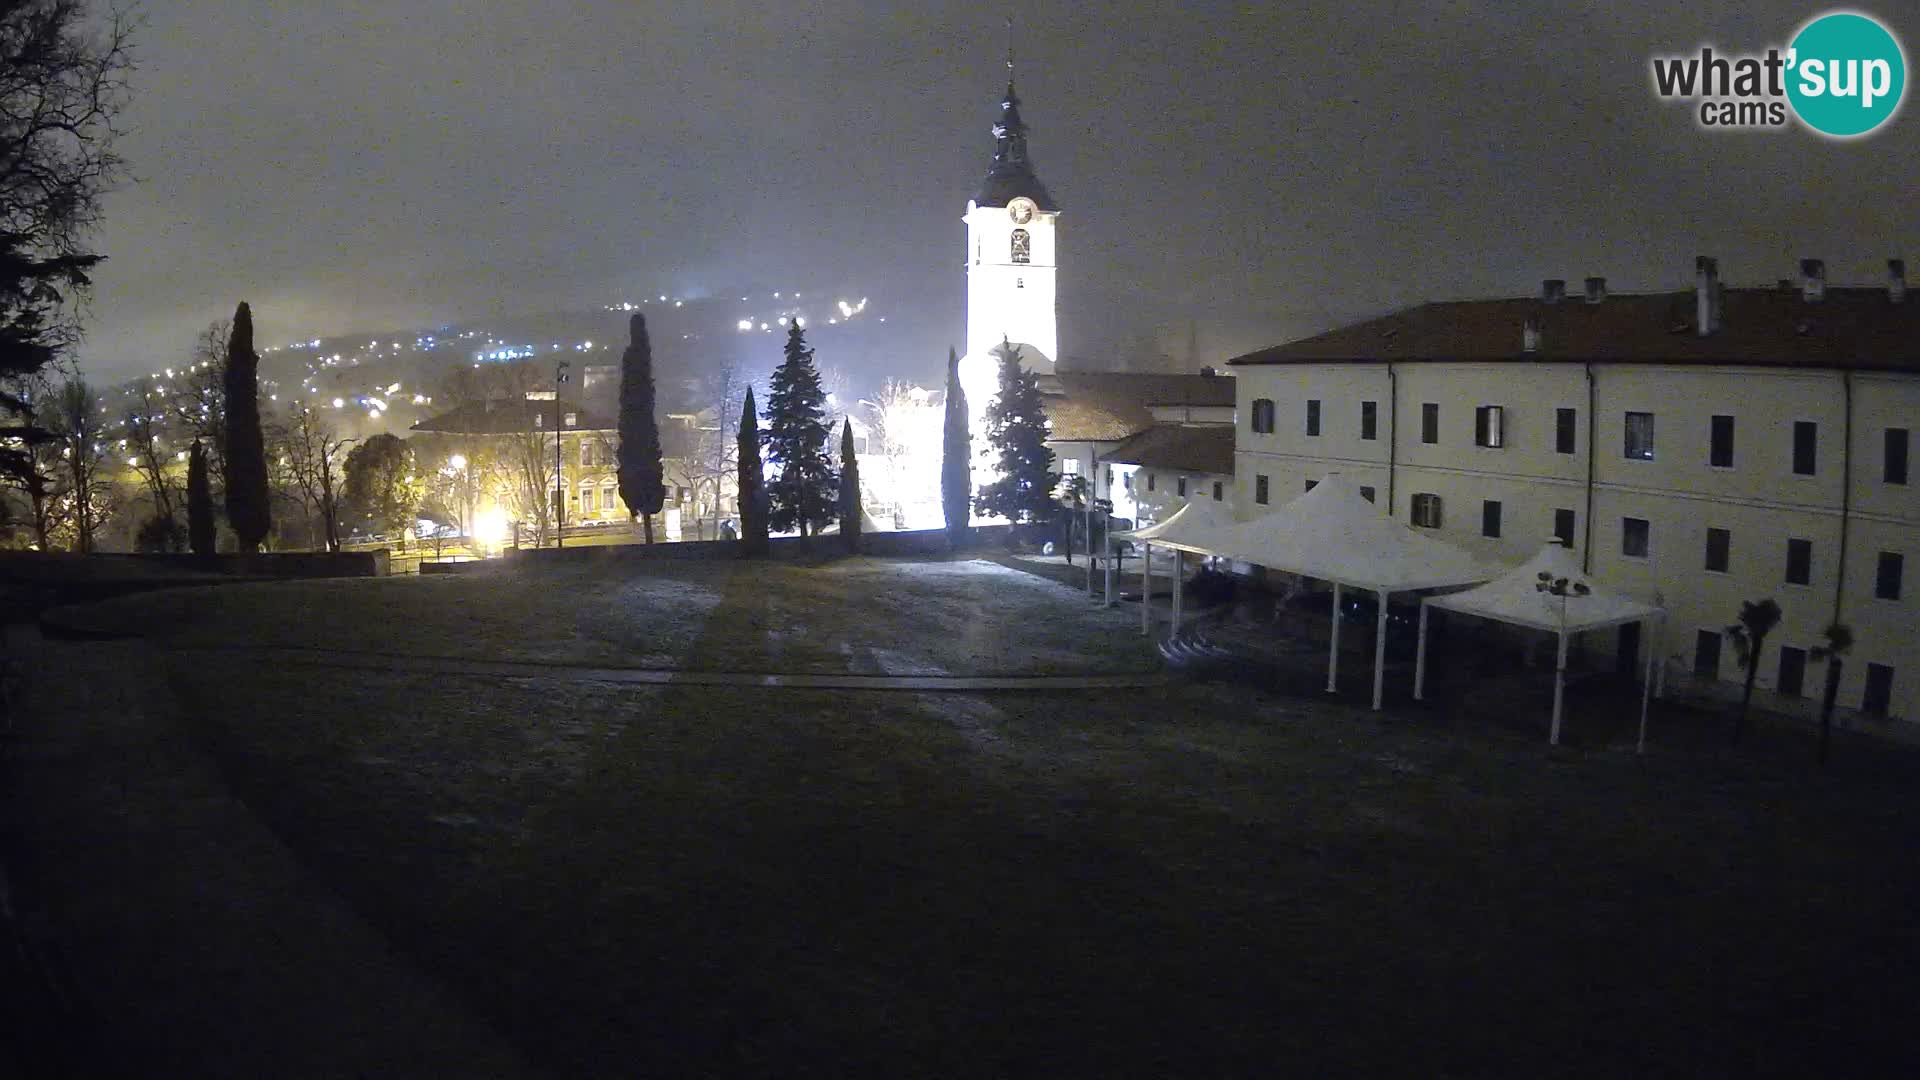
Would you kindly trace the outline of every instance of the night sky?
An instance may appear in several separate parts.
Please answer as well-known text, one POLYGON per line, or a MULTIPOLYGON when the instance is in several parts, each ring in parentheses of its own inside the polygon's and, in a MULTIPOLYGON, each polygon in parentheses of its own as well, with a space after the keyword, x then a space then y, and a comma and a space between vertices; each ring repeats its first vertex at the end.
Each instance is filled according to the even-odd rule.
MULTIPOLYGON (((128 374, 185 355, 196 329, 250 299, 266 343, 306 334, 404 328, 652 294, 870 282, 875 299, 924 322, 928 373, 962 333, 962 210, 991 157, 990 124, 1005 74, 1003 10, 977 3, 526 3, 426 0, 277 4, 168 0, 148 4, 123 149, 134 178, 108 200, 84 367, 97 378, 128 374)), ((1829 143, 1800 130, 1709 134, 1650 91, 1648 57, 1712 44, 1742 52, 1783 43, 1816 7, 1759 0, 1735 6, 1615 1, 1548 5, 1303 0, 1286 4, 1020 5, 1018 77, 1038 172, 1063 205, 1062 353, 1097 362, 1139 332, 1194 317, 1210 350, 1251 348, 1419 299, 1530 292, 1541 278, 1604 274, 1616 290, 1680 287, 1696 253, 1716 254, 1730 283, 1774 281, 1803 256, 1824 256, 1834 282, 1878 281, 1887 256, 1919 257, 1920 118, 1913 107, 1866 143, 1829 143)), ((1917 54, 1913 9, 1869 4, 1917 54)))

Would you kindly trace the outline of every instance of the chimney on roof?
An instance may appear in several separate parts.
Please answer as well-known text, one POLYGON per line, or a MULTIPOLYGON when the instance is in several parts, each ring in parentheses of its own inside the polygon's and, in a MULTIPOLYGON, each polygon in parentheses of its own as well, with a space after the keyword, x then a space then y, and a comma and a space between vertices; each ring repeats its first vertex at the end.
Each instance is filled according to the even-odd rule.
POLYGON ((1717 259, 1702 254, 1696 258, 1696 328, 1699 336, 1708 336, 1720 328, 1722 295, 1720 290, 1717 259))
POLYGON ((1805 302, 1811 303, 1823 301, 1825 291, 1825 270, 1824 261, 1819 259, 1803 259, 1800 264, 1802 277, 1802 295, 1805 302))
POLYGON ((1548 304, 1558 304, 1564 299, 1566 283, 1564 279, 1545 279, 1542 283, 1541 299, 1548 304))
POLYGON ((1542 332, 1541 321, 1535 317, 1528 317, 1523 324, 1523 338, 1522 345, 1524 353, 1532 354, 1540 351, 1542 332))
POLYGON ((1888 301, 1893 304, 1900 304, 1904 302, 1906 295, 1905 259, 1893 258, 1888 260, 1888 301))
POLYGON ((1606 298, 1606 277, 1590 276, 1585 279, 1585 303, 1590 304, 1599 304, 1606 298))

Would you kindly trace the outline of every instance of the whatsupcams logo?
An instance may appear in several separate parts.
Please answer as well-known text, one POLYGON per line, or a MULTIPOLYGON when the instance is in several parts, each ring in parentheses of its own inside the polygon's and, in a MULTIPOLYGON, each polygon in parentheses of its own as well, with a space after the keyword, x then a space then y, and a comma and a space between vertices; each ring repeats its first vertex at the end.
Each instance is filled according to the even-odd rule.
POLYGON ((1843 139, 1868 135, 1885 126, 1899 111, 1906 88, 1907 65, 1904 50, 1892 31, 1874 17, 1851 11, 1835 11, 1815 17, 1798 29, 1785 49, 1770 47, 1762 54, 1728 54, 1703 46, 1697 55, 1654 57, 1651 62, 1654 90, 1661 99, 1694 102, 1697 125, 1716 130, 1786 127, 1792 118, 1819 135, 1843 139))

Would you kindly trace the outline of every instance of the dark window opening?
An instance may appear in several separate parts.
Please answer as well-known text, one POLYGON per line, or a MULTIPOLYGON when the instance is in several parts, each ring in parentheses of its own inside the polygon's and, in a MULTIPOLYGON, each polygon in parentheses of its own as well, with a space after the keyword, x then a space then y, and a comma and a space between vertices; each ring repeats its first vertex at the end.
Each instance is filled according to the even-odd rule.
POLYGON ((1362 485, 1359 490, 1363 498, 1370 503, 1375 502, 1377 493, 1375 487, 1362 485))
POLYGON ((1030 235, 1025 229, 1015 229, 1012 234, 1011 241, 1011 262, 1018 264, 1030 264, 1031 248, 1031 240, 1030 235))
POLYGON ((1884 449, 1883 481, 1890 484, 1904 485, 1908 484, 1908 459, 1910 440, 1908 428, 1889 428, 1885 430, 1884 449))
POLYGON ((1316 437, 1320 435, 1321 403, 1318 399, 1311 399, 1306 402, 1306 435, 1310 437, 1316 437))
POLYGON ((1795 421, 1793 432, 1793 472, 1797 475, 1814 475, 1817 470, 1817 424, 1806 421, 1795 421))
POLYGON ((1364 400, 1361 404, 1361 440, 1370 441, 1377 439, 1377 402, 1364 400))
POLYGON ((1728 570, 1730 558, 1730 530, 1709 527, 1706 538, 1705 570, 1724 573, 1728 570))
POLYGON ((1422 407, 1421 430, 1421 439, 1424 444, 1437 444, 1438 440, 1439 420, 1439 405, 1435 403, 1423 403, 1422 407))
POLYGON ((1554 510, 1554 519, 1553 534, 1558 541, 1569 548, 1574 547, 1575 513, 1572 509, 1561 508, 1554 510))
POLYGON ((1255 399, 1252 408, 1251 425, 1253 433, 1272 433, 1274 429, 1275 405, 1271 399, 1255 399))
POLYGON ((1411 521, 1414 526, 1439 529, 1442 520, 1440 495, 1429 493, 1417 493, 1412 496, 1411 505, 1411 521))
POLYGON ((1221 501, 1223 498, 1223 481, 1214 481, 1212 484, 1212 498, 1216 501, 1221 501))
POLYGON ((1654 414, 1649 412, 1629 412, 1625 416, 1623 454, 1628 459, 1650 461, 1655 460, 1654 435, 1654 414))
POLYGON ((1810 584, 1811 574, 1812 541, 1804 539, 1789 539, 1785 580, 1789 584, 1810 584))
POLYGON ((1721 633, 1708 630, 1699 630, 1696 635, 1696 646, 1692 672, 1697 676, 1709 678, 1718 678, 1722 639, 1721 633))
POLYGON ((1780 650, 1779 675, 1776 687, 1777 692, 1785 696, 1798 697, 1803 696, 1805 671, 1807 656, 1806 650, 1789 646, 1782 646, 1780 650))
POLYGON ((1475 445, 1488 448, 1501 448, 1504 444, 1504 407, 1496 405, 1478 406, 1475 411, 1475 445))
POLYGON ((1645 519, 1626 517, 1622 519, 1622 554, 1629 557, 1644 558, 1648 556, 1650 545, 1650 522, 1645 519))
POLYGON ((1269 484, 1268 477, 1264 475, 1255 475, 1255 486, 1254 501, 1258 504, 1264 505, 1269 503, 1269 484))
POLYGON ((1884 718, 1889 713, 1891 706, 1894 669, 1887 664, 1867 663, 1866 684, 1861 707, 1863 713, 1884 718))
POLYGON ((1734 416, 1716 415, 1711 417, 1710 444, 1710 465, 1714 467, 1731 468, 1734 463, 1734 416))
POLYGON ((1571 454, 1576 452, 1576 410, 1571 408, 1557 408, 1556 413, 1556 453, 1571 454))
POLYGON ((1903 572, 1903 557, 1902 553, 1880 552, 1878 558, 1875 592, 1876 599, 1896 600, 1900 598, 1903 572))
POLYGON ((1484 537, 1493 538, 1499 538, 1501 534, 1502 505, 1500 501, 1486 500, 1483 504, 1483 518, 1482 533, 1484 537))

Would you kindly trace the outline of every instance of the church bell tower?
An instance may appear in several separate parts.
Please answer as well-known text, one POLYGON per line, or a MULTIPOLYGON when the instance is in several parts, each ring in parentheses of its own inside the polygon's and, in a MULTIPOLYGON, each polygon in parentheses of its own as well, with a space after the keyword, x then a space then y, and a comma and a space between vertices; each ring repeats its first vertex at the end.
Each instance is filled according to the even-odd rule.
POLYGON ((1009 79, 992 132, 996 144, 990 169, 966 208, 967 338, 960 376, 972 411, 977 416, 998 391, 997 361, 991 352, 1005 340, 1021 347, 1021 363, 1033 372, 1052 373, 1058 353, 1056 318, 1057 223, 1059 207, 1035 173, 1027 148, 1028 128, 1022 120, 1014 84, 1011 45, 1008 54, 1009 79))

